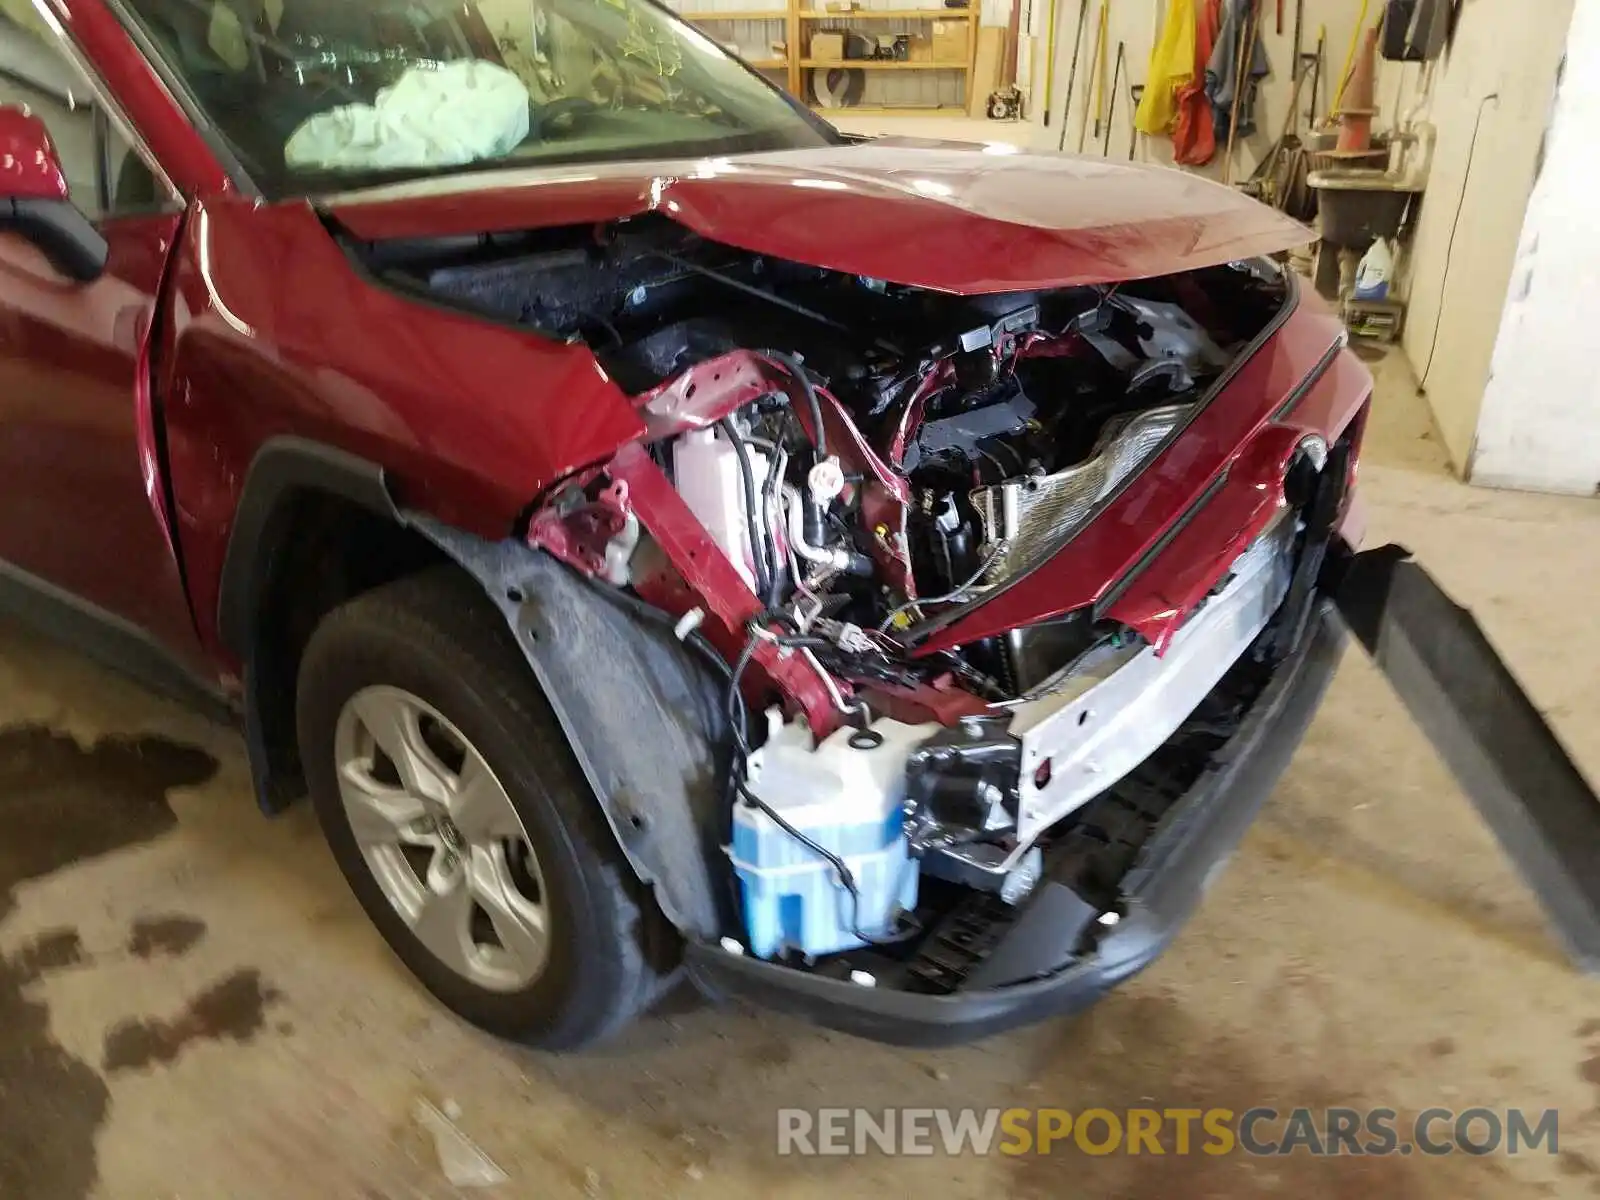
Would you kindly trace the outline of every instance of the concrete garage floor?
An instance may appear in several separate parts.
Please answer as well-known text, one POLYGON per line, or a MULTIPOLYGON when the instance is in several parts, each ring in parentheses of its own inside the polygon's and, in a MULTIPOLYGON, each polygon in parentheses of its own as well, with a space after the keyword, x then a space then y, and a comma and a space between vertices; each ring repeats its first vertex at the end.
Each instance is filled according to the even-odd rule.
MULTIPOLYGON (((559 1060, 490 1041, 455 1023, 406 979, 345 891, 306 807, 270 824, 253 812, 241 744, 233 737, 28 634, 0 630, 0 1192, 6 1198, 453 1197, 412 1110, 419 1096, 460 1106, 459 1124, 511 1177, 488 1195, 527 1197, 932 1195, 1048 1197, 1488 1197, 1600 1195, 1600 987, 1573 974, 1546 933, 1535 904, 1375 672, 1352 650, 1305 745, 1243 848, 1168 956, 1087 1015, 942 1053, 884 1048, 766 1014, 692 1008, 648 1021, 602 1052, 559 1060), (1434 1159, 1089 1158, 1071 1150, 1044 1159, 776 1159, 774 1111, 781 1106, 1222 1106, 1559 1107, 1560 1155, 1434 1159)), ((1364 473, 1377 539, 1405 541, 1482 620, 1594 779, 1600 779, 1600 644, 1592 608, 1600 585, 1600 504, 1469 490, 1449 479, 1403 366, 1384 365, 1364 473)))

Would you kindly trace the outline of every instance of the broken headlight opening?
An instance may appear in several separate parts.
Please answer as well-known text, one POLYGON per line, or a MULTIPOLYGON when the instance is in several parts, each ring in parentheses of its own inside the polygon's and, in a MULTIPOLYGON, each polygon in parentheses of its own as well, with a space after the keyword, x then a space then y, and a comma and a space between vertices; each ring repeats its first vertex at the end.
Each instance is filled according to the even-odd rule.
POLYGON ((1023 476, 972 492, 971 499, 992 539, 1007 549, 992 562, 985 578, 996 582, 1025 573, 1058 551, 1089 520, 1109 496, 1141 469, 1194 412, 1194 404, 1179 404, 1113 419, 1086 460, 1054 473, 1023 476))
POLYGON ((613 464, 581 472, 534 514, 528 540, 668 614, 686 634, 703 622, 733 666, 726 701, 735 735, 729 844, 751 953, 807 959, 918 937, 923 879, 1020 901, 1038 875, 1040 838, 1158 748, 1237 658, 1282 598, 1285 572, 1276 549, 1251 553, 1178 635, 1166 656, 1084 611, 935 654, 917 653, 919 631, 981 602, 1051 557, 1166 447, 1287 307, 1290 285, 1275 273, 1224 266, 1140 282, 970 296, 945 294, 752 254, 700 238, 659 217, 605 228, 546 230, 405 257, 403 285, 589 348, 643 418, 649 469, 684 517, 669 539, 634 505, 613 464), (813 699, 785 709, 770 704, 780 675, 813 699))

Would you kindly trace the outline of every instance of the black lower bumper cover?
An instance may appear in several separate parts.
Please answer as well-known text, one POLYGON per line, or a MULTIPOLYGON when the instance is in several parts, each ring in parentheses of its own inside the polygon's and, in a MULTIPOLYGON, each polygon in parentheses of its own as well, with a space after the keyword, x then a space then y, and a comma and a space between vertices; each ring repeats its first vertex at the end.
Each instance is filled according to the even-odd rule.
POLYGON ((1124 883, 1124 916, 1088 956, 1073 956, 1059 935, 1057 892, 1072 893, 1045 880, 990 962, 1006 961, 1006 975, 1027 980, 1003 986, 969 986, 945 996, 866 987, 697 944, 688 947, 688 968, 698 988, 714 997, 736 995, 764 1006, 799 1014, 826 1026, 889 1043, 930 1046, 974 1040, 1046 1018, 1080 1011, 1152 962, 1172 941, 1242 837, 1289 762, 1317 708, 1345 647, 1344 627, 1329 605, 1322 603, 1298 647, 1283 662, 1219 760, 1169 812, 1124 883))
POLYGON ((1468 610, 1455 603, 1403 547, 1387 546, 1354 555, 1333 583, 1347 628, 1371 656, 1540 901, 1574 964, 1590 974, 1600 973, 1600 800, 1551 728, 1468 610))

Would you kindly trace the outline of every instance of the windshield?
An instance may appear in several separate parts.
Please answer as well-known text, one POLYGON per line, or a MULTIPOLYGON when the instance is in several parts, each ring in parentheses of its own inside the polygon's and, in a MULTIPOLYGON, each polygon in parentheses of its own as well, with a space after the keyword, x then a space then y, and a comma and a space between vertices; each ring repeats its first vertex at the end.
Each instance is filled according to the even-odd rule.
POLYGON ((125 5, 252 179, 271 198, 338 190, 488 166, 714 155, 815 146, 833 140, 834 134, 706 37, 645 0, 128 0, 125 5))

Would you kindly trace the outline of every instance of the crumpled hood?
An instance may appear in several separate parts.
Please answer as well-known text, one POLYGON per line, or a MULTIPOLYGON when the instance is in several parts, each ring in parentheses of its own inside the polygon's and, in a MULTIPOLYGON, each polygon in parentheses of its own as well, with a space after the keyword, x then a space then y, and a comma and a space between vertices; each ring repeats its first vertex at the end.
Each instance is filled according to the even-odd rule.
POLYGON ((1302 245, 1315 236, 1302 225, 1228 187, 1173 169, 988 146, 897 138, 811 149, 720 158, 471 172, 374 190, 328 201, 324 206, 351 234, 370 240, 579 224, 659 212, 706 237, 747 250, 854 274, 953 292, 974 293, 1105 283, 1195 269, 1302 245))

